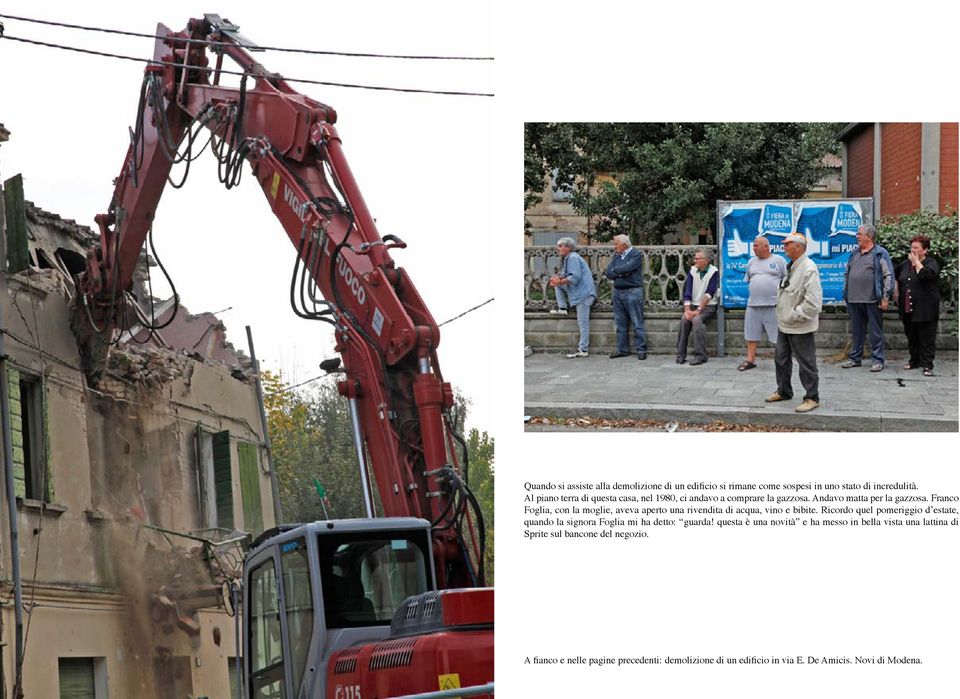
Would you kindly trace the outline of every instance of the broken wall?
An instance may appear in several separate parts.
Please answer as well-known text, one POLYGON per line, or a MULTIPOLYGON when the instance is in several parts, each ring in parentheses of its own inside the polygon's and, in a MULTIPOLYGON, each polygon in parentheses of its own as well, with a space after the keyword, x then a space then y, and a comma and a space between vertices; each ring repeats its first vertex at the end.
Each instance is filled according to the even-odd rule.
MULTIPOLYGON (((28 221, 29 265, 19 273, 0 273, 0 308, 7 331, 8 383, 14 387, 25 376, 39 387, 41 419, 30 425, 34 436, 42 432, 43 488, 27 496, 28 471, 20 465, 17 502, 23 594, 31 624, 24 668, 25 689, 33 696, 58 696, 58 657, 95 657, 115 696, 154 697, 154 676, 172 678, 198 696, 226 696, 227 658, 235 656, 233 620, 217 607, 209 567, 195 549, 149 526, 184 532, 204 528, 208 522, 201 503, 202 462, 197 449, 197 432, 225 435, 226 481, 232 528, 242 529, 255 519, 264 529, 275 525, 254 385, 228 366, 168 349, 131 345, 114 348, 105 377, 95 391, 86 385, 70 324, 73 284, 67 269, 93 234, 36 208, 28 221), (157 613, 156 590, 168 583, 202 590, 184 609, 190 629, 189 635, 157 613), (253 453, 259 506, 253 518, 241 481, 241 461, 253 453), (213 606, 196 612, 198 603, 213 606)), ((8 689, 11 682, 13 611, 3 607, 3 666, 8 689)), ((9 533, 5 516, 0 524, 0 572, 5 597, 10 595, 9 533)), ((15 445, 19 421, 21 462, 26 432, 16 390, 11 396, 15 445)))

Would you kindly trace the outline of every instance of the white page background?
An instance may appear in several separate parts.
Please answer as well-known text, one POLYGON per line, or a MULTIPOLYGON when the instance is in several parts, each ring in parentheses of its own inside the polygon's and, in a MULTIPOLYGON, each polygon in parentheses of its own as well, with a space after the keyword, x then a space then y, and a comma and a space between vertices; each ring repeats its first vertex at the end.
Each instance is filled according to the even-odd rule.
POLYGON ((647 540, 525 541, 522 536, 524 481, 568 480, 733 481, 917 482, 921 492, 960 494, 957 434, 523 434, 522 267, 523 121, 958 121, 956 7, 916 1, 889 11, 871 3, 804 3, 645 4, 556 2, 545 4, 499 3, 497 20, 496 233, 490 253, 497 263, 497 304, 502 330, 490 346, 500 364, 497 382, 502 405, 497 424, 497 697, 960 697, 960 612, 958 570, 960 529, 854 528, 707 531, 655 530, 647 540), (525 656, 667 656, 905 655, 923 658, 921 666, 638 666, 627 668, 523 666, 525 656), (750 97, 743 84, 770 86, 750 97))

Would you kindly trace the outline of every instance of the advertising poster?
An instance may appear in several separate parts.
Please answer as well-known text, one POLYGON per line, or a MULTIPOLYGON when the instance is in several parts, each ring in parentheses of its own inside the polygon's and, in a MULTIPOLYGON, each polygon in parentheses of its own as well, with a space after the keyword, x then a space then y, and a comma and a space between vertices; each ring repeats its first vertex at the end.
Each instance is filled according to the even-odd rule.
POLYGON ((718 201, 718 221, 722 301, 725 308, 745 308, 748 292, 745 273, 750 257, 754 254, 752 244, 756 237, 767 237, 772 253, 785 257, 783 238, 792 231, 803 233, 807 239, 807 254, 819 267, 825 305, 842 304, 845 267, 851 251, 856 247, 856 232, 860 225, 873 222, 872 199, 848 199, 844 200, 781 200, 736 202, 718 201))

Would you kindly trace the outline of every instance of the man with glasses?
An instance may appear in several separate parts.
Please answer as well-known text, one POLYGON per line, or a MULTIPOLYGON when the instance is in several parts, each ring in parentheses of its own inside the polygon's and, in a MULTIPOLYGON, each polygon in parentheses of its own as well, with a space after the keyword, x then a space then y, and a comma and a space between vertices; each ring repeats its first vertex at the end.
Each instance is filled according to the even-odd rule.
POLYGON ((784 238, 785 252, 791 261, 787 265, 787 274, 781 281, 777 296, 776 312, 778 324, 778 335, 775 352, 775 366, 777 390, 765 400, 769 403, 790 400, 793 396, 791 380, 794 357, 798 361, 800 381, 805 390, 804 401, 794 409, 801 414, 819 407, 818 374, 814 333, 818 329, 819 317, 822 307, 822 290, 818 268, 806 254, 806 238, 801 234, 794 232, 784 238))
POLYGON ((717 268, 711 264, 710 254, 706 251, 697 249, 694 256, 694 266, 690 269, 685 282, 683 296, 684 311, 679 326, 677 343, 676 364, 685 364, 689 337, 692 332, 694 344, 694 355, 690 362, 691 367, 707 362, 707 323, 716 316, 718 299, 717 294, 719 275, 717 268))
POLYGON ((582 358, 588 356, 589 342, 589 322, 590 310, 596 299, 595 284, 589 267, 582 257, 574 251, 576 244, 572 238, 564 237, 557 242, 557 249, 562 259, 561 269, 549 279, 549 285, 555 289, 558 306, 557 313, 566 314, 568 305, 576 307, 579 336, 578 348, 573 352, 566 354, 567 358, 582 358))

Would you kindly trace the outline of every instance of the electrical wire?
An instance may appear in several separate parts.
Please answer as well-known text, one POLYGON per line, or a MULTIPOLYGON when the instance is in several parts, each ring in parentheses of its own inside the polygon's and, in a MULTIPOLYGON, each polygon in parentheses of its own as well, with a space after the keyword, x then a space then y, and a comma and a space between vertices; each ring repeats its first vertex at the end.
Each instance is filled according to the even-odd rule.
MULTIPOLYGON (((481 61, 493 61, 494 57, 387 54, 337 51, 264 46, 256 46, 256 50, 306 54, 311 55, 325 55, 349 57, 420 60, 481 61)), ((152 39, 164 39, 168 36, 158 35, 106 28, 65 23, 4 14, 0 14, 2 18, 39 24, 73 29, 152 39)), ((177 37, 177 40, 192 44, 200 44, 215 47, 219 47, 232 44, 199 39, 177 37)))
POLYGON ((461 313, 460 314, 438 324, 438 327, 442 326, 460 318, 490 303, 495 300, 492 296, 491 298, 461 313))
MULTIPOLYGON (((209 73, 217 72, 221 74, 243 76, 245 72, 199 66, 190 64, 157 61, 153 59, 145 59, 124 55, 46 42, 3 34, 2 39, 40 46, 105 57, 176 68, 184 68, 209 73)), ((283 77, 283 81, 324 86, 391 92, 457 96, 494 97, 494 93, 487 93, 462 91, 433 90, 414 88, 407 88, 324 81, 301 78, 291 78, 283 77)))

